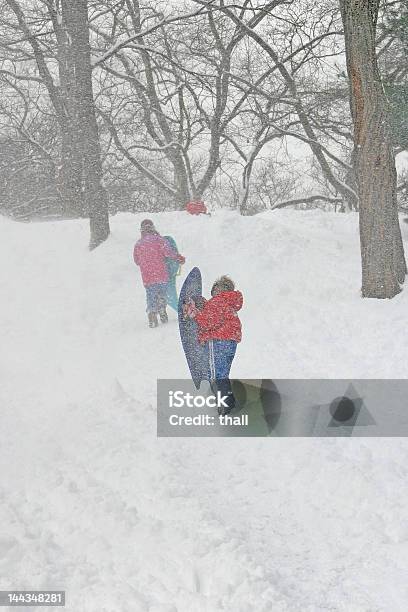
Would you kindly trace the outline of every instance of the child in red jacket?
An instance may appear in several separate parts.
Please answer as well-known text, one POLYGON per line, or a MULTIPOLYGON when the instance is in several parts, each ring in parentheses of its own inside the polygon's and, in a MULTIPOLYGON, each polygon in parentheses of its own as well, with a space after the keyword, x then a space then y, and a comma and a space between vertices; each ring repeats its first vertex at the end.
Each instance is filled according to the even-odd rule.
POLYGON ((228 409, 220 410, 224 414, 230 412, 235 405, 235 400, 232 391, 229 375, 238 344, 242 340, 241 323, 236 312, 242 308, 243 298, 241 292, 235 290, 235 286, 232 280, 227 276, 223 276, 214 283, 211 292, 212 298, 207 301, 203 298, 190 303, 185 306, 185 315, 195 320, 198 326, 198 338, 201 343, 208 343, 209 363, 209 378, 211 382, 213 391, 220 391, 223 396, 227 396, 228 409))
POLYGON ((167 263, 167 259, 175 260, 184 264, 185 258, 172 248, 167 240, 160 235, 150 219, 144 219, 141 224, 141 239, 135 244, 133 257, 135 264, 139 266, 142 278, 146 291, 147 308, 149 327, 157 327, 158 323, 157 315, 159 315, 162 323, 168 323, 168 318, 166 309, 167 303, 167 292, 169 277, 167 263))

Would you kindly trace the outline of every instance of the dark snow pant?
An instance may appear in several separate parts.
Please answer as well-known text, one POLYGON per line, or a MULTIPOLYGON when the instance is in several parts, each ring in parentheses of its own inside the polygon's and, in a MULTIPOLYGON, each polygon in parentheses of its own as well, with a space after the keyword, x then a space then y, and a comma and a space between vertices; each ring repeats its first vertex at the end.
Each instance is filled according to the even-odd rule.
POLYGON ((159 313, 160 310, 165 308, 167 304, 167 283, 157 283, 145 287, 146 291, 147 313, 159 313))
POLYGON ((237 348, 237 342, 230 340, 211 340, 208 342, 209 362, 209 379, 213 393, 219 392, 227 398, 225 401, 229 407, 218 411, 226 414, 235 407, 235 398, 232 391, 231 383, 229 377, 231 367, 237 348))

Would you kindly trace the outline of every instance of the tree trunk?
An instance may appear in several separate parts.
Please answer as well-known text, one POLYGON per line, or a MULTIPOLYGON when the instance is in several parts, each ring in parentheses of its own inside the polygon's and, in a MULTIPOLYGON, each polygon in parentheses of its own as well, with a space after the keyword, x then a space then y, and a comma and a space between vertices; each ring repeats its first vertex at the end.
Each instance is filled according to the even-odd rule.
POLYGON ((400 292, 400 285, 404 280, 407 271, 398 217, 396 194, 396 172, 389 115, 388 102, 383 89, 376 58, 375 37, 379 0, 339 0, 343 20, 350 93, 350 104, 354 127, 355 165, 359 199, 360 238, 362 265, 362 297, 383 298, 391 298, 400 292))
POLYGON ((188 178, 183 160, 174 158, 172 160, 174 172, 174 183, 176 190, 177 194, 175 198, 175 210, 183 210, 188 202, 192 199, 193 195, 190 191, 189 185, 188 178))
POLYGON ((82 164, 78 159, 78 155, 75 140, 75 129, 72 122, 68 121, 66 127, 61 127, 60 131, 61 137, 60 167, 57 178, 57 186, 62 202, 65 216, 70 217, 80 217, 85 215, 82 188, 82 164))
MULTIPOLYGON (((351 167, 347 171, 344 179, 346 183, 353 192, 358 193, 358 186, 356 176, 356 157, 357 151, 354 147, 351 152, 350 159, 348 160, 351 167)), ((344 200, 347 204, 348 209, 351 211, 359 211, 358 199, 350 198, 345 195, 344 200)), ((345 207, 343 203, 343 212, 345 211, 345 207)))
POLYGON ((99 138, 92 86, 92 76, 90 52, 87 0, 63 0, 63 17, 67 27, 70 43, 75 76, 74 88, 75 92, 74 98, 77 150, 82 162, 82 179, 84 203, 86 212, 89 216, 90 222, 90 249, 95 248, 107 238, 110 231, 109 226, 108 203, 107 195, 102 183, 102 168, 99 138))
POLYGON ((243 216, 249 216, 248 203, 250 192, 250 182, 252 171, 254 159, 251 158, 244 168, 243 172, 240 192, 239 207, 240 214, 243 216))

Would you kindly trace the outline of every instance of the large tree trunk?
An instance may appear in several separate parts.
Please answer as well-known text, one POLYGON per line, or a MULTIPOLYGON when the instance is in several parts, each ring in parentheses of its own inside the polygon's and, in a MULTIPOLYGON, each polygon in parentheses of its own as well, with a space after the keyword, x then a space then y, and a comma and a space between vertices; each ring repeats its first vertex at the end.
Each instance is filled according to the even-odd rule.
POLYGON ((192 199, 193 195, 190 190, 189 186, 188 177, 186 171, 185 166, 182 160, 180 159, 173 158, 172 162, 174 171, 174 183, 176 190, 177 196, 176 194, 174 206, 175 210, 184 210, 187 203, 192 199))
POLYGON ((108 204, 107 195, 102 183, 102 169, 99 138, 93 94, 87 4, 87 0, 63 0, 63 15, 70 41, 72 59, 75 72, 75 90, 74 103, 75 107, 77 152, 81 156, 82 166, 82 177, 83 193, 85 209, 90 219, 90 248, 95 248, 108 237, 110 231, 109 227, 108 204))
POLYGON ((74 132, 73 122, 67 121, 66 127, 61 127, 61 151, 60 155, 61 161, 60 167, 57 178, 57 185, 63 206, 64 214, 68 217, 81 217, 85 214, 82 190, 82 164, 78 159, 78 154, 74 132))
MULTIPOLYGON (((356 176, 356 153, 357 151, 354 147, 351 152, 349 161, 350 169, 346 172, 344 180, 345 182, 354 193, 358 194, 358 188, 356 176)), ((359 206, 358 199, 346 197, 343 198, 347 206, 350 211, 359 211, 359 206)), ((341 208, 343 212, 345 209, 345 204, 341 208)))
POLYGON ((350 93, 350 103, 354 127, 355 159, 356 178, 358 185, 361 253, 362 261, 362 297, 383 298, 391 298, 398 293, 407 271, 398 217, 396 194, 396 173, 390 126, 388 104, 382 85, 377 63, 375 45, 375 37, 379 0, 339 0, 343 20, 350 93))

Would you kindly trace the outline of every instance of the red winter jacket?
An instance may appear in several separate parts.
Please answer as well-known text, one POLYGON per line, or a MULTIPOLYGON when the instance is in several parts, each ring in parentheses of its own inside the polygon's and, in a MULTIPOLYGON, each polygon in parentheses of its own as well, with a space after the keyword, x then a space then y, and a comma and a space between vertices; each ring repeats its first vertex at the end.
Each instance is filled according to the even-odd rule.
POLYGON ((202 310, 196 314, 195 319, 199 327, 198 336, 201 343, 216 339, 221 340, 233 340, 240 343, 242 337, 241 328, 241 323, 236 312, 241 309, 243 302, 243 297, 240 291, 223 291, 206 302, 202 310))
POLYGON ((184 261, 184 258, 178 254, 175 250, 171 248, 167 240, 158 234, 154 233, 145 233, 142 237, 136 244, 134 248, 134 261, 140 268, 144 286, 147 286, 158 283, 167 283, 169 280, 168 270, 166 264, 166 258, 176 259, 174 260, 184 261))

